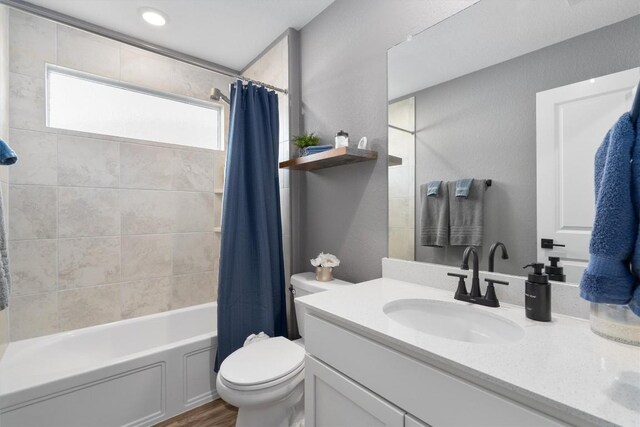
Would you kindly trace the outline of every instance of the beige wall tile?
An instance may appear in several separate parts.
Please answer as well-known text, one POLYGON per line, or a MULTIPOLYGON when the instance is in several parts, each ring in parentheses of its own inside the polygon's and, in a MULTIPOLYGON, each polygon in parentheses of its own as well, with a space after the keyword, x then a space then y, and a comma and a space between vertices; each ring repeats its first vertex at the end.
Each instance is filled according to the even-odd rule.
POLYGON ((132 282, 122 283, 120 288, 121 294, 122 318, 129 318, 162 312, 170 309, 172 292, 171 280, 168 276, 163 278, 155 278, 140 280, 132 282))
POLYGON ((5 309, 0 311, 0 358, 3 356, 4 352, 8 346, 10 339, 9 326, 9 322, 10 312, 9 307, 5 309))
POLYGON ((212 87, 218 87, 228 95, 228 88, 233 79, 183 63, 165 58, 130 46, 121 45, 121 80, 126 82, 135 84, 153 89, 209 101, 209 95, 212 87))
POLYGON ((10 13, 10 68, 12 72, 40 77, 45 75, 45 63, 56 63, 56 24, 51 21, 18 11, 14 9, 10 13))
POLYGON ((267 52, 249 67, 248 69, 244 70, 244 75, 270 84, 282 88, 286 88, 288 84, 288 40, 285 36, 267 52))
POLYGON ((98 238, 60 239, 59 244, 58 266, 59 286, 60 290, 119 282, 121 267, 120 237, 100 237, 98 238))
POLYGON ((202 100, 210 101, 209 96, 212 88, 216 87, 229 96, 229 85, 234 82, 234 79, 226 76, 208 71, 188 64, 175 61, 173 69, 176 77, 174 90, 178 94, 202 100))
POLYGON ((12 241, 9 244, 10 264, 12 280, 12 284, 11 295, 14 297, 52 291, 56 290, 57 276, 57 240, 53 239, 49 240, 34 240, 12 241))
POLYGON ((11 184, 57 185, 57 138, 56 134, 16 129, 11 129, 9 139, 14 150, 19 155, 19 161, 11 167, 11 184))
POLYGON ((57 292, 48 293, 19 297, 11 299, 11 308, 10 329, 11 341, 16 341, 59 332, 58 313, 58 303, 57 292))
POLYGON ((55 238, 57 235, 57 213, 55 208, 57 205, 57 187, 52 187, 11 185, 9 192, 9 238, 14 240, 25 239, 42 239, 55 238))
POLYGON ((147 52, 133 47, 122 45, 120 55, 121 64, 120 75, 120 79, 126 82, 135 84, 149 88, 176 94, 179 94, 180 83, 178 81, 175 64, 174 66, 171 60, 147 52))
POLYGON ((173 231, 175 222, 175 193, 168 191, 140 190, 120 190, 122 223, 122 234, 147 234, 170 233, 173 231))
POLYGON ((110 236, 119 235, 121 231, 118 190, 112 189, 75 187, 59 187, 58 219, 58 237, 75 237, 110 236))
POLYGON ((214 151, 214 186, 216 189, 223 188, 225 175, 226 151, 214 151))
POLYGON ((389 198, 389 227, 414 228, 413 217, 413 199, 409 197, 399 198, 389 198))
POLYGON ((210 193, 175 192, 176 219, 176 232, 192 232, 205 231, 212 232, 215 226, 214 219, 214 195, 210 193))
POLYGON ((59 292, 59 315, 60 329, 64 331, 76 329, 116 321, 121 319, 120 297, 119 284, 76 289, 59 292))
POLYGON ((58 185, 106 187, 117 187, 119 182, 119 143, 92 138, 78 137, 59 134, 58 139, 58 185))
POLYGON ((216 238, 215 233, 189 233, 185 234, 177 234, 173 235, 173 274, 184 274, 207 271, 213 270, 216 256, 216 238))
POLYGON ((171 275, 172 269, 171 253, 172 243, 171 235, 143 235, 139 236, 122 236, 122 276, 123 280, 131 280, 155 277, 163 277, 171 275))
POLYGON ((42 131, 46 131, 45 110, 45 104, 44 75, 39 77, 28 76, 15 73, 10 73, 10 83, 9 94, 11 102, 9 104, 9 124, 10 128, 28 129, 42 131))
POLYGON ((62 25, 58 25, 57 38, 58 36, 58 65, 115 79, 119 79, 120 73, 120 66, 119 43, 103 37, 98 36, 73 28, 62 25))
MULTIPOLYGON (((159 147, 149 146, 138 144, 121 144, 120 149, 120 168, 121 172, 120 181, 120 188, 145 189, 171 189, 173 174, 174 150, 159 147)), ((203 155, 197 151, 196 155, 203 155)))
POLYGON ((214 301, 216 297, 216 281, 217 273, 209 272, 176 276, 172 276, 172 309, 175 309, 204 303, 214 301))
POLYGON ((175 167, 174 172, 173 189, 191 191, 203 191, 212 192, 214 189, 214 152, 202 152, 183 150, 174 150, 175 167))
MULTIPOLYGON (((0 93, 9 93, 9 8, 5 6, 0 6, 0 93)), ((0 168, 5 170, 0 171, 0 185, 1 197, 0 201, 3 205, 5 226, 8 231, 8 217, 9 213, 8 206, 9 199, 8 190, 8 172, 9 168, 0 168)), ((0 96, 0 138, 9 138, 9 96, 4 97, 0 96)), ((1 358, 9 342, 9 309, 0 311, 0 356, 1 358)))
POLYGON ((399 228, 389 228, 389 257, 408 260, 414 260, 414 233, 413 229, 399 228))

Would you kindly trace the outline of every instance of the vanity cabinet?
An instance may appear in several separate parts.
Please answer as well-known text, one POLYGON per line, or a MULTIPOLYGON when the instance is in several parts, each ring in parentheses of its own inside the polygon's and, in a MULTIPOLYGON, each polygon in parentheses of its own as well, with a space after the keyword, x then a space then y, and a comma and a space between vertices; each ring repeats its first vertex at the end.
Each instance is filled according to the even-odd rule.
POLYGON ((382 427, 403 427, 405 413, 401 410, 345 376, 312 357, 307 356, 305 360, 305 427, 336 427, 340 426, 359 427, 377 426, 382 427))
POLYGON ((305 314, 305 343, 307 351, 305 382, 305 410, 307 427, 396 426, 414 427, 479 426, 559 427, 570 425, 539 411, 472 383, 338 325, 309 313, 305 314))

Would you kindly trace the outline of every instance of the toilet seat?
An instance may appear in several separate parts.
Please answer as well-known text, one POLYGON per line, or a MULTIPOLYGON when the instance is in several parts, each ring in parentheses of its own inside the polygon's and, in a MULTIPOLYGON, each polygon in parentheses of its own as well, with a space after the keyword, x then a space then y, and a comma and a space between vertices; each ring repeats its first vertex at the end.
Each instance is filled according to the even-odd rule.
POLYGON ((234 352, 223 361, 218 374, 220 381, 227 387, 234 390, 242 391, 261 390, 276 386, 292 379, 304 370, 304 362, 305 350, 299 345, 294 343, 283 337, 275 337, 253 343, 234 352))

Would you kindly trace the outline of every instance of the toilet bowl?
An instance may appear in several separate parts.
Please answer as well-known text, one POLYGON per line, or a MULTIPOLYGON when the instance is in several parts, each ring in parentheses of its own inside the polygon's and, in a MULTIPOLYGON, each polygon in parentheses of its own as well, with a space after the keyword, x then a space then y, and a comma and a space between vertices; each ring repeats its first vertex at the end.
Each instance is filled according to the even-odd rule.
MULTIPOLYGON (((218 395, 228 403, 239 408, 236 427, 290 427, 300 425, 304 418, 304 361, 305 353, 303 339, 291 341, 281 336, 255 342, 237 350, 226 358, 220 367, 216 380, 218 395)), ((335 279, 330 282, 317 282, 313 273, 302 273, 291 276, 291 284, 295 298, 302 296, 343 287, 351 283, 335 279)), ((304 337, 304 308, 296 304, 295 310, 300 335, 304 337)))

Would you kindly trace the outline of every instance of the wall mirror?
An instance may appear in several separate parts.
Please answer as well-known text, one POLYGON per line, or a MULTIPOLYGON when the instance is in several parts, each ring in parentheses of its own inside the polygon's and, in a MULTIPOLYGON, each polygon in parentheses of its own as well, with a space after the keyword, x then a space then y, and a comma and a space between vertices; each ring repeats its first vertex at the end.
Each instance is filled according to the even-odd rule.
POLYGON ((637 0, 546 0, 543 7, 535 0, 481 0, 459 13, 411 37, 388 51, 389 199, 389 257, 458 266, 466 243, 478 244, 482 270, 487 270, 490 245, 498 241, 505 243, 510 259, 502 259, 498 249, 494 271, 523 276, 523 266, 537 260, 548 265, 550 256, 560 257, 568 282, 578 282, 588 259, 588 246, 594 213, 593 158, 606 133, 622 113, 629 111, 640 77, 640 18, 637 0), (470 194, 463 205, 455 195, 446 213, 432 203, 423 208, 421 200, 429 190, 427 183, 441 181, 440 189, 454 190, 467 178, 472 178, 470 190, 479 192, 475 200, 470 194))

